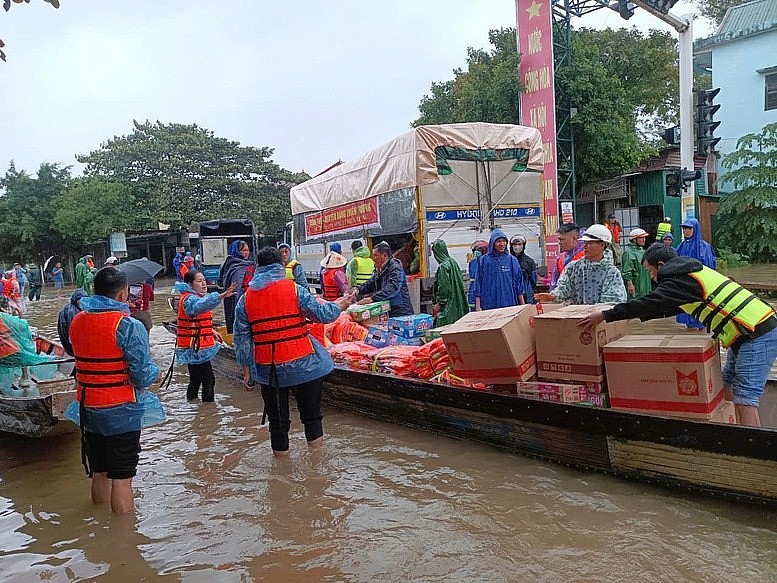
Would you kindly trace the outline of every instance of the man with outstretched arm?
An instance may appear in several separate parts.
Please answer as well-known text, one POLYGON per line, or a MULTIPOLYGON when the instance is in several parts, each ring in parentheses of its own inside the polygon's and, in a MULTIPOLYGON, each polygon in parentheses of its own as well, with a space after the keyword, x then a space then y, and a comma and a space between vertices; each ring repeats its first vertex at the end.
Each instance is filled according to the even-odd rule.
POLYGON ((580 321, 579 326, 590 331, 603 321, 609 322, 634 318, 644 321, 685 313, 702 322, 713 336, 719 339, 728 352, 723 372, 723 380, 727 398, 732 399, 736 409, 738 422, 743 425, 760 426, 758 407, 769 372, 777 357, 777 316, 772 308, 743 287, 694 258, 677 256, 676 250, 656 242, 644 253, 643 264, 658 285, 653 291, 639 298, 615 305, 612 309, 594 313, 580 321))

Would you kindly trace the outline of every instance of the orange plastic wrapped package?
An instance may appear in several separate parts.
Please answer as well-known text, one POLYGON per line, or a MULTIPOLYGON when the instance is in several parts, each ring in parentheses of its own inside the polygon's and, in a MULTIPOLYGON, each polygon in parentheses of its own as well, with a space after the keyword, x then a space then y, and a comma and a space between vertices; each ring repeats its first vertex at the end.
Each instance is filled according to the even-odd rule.
POLYGON ((344 343, 334 344, 329 348, 329 353, 336 364, 347 366, 353 369, 371 371, 376 356, 379 350, 363 342, 342 342, 344 343))
POLYGON ((432 379, 436 382, 456 387, 470 388, 480 390, 486 390, 487 388, 485 384, 476 382, 459 377, 453 373, 450 369, 446 369, 432 379))
POLYGON ((414 372, 416 356, 418 351, 421 347, 401 345, 391 346, 378 350, 373 363, 372 371, 404 377, 410 377, 414 376, 414 372))

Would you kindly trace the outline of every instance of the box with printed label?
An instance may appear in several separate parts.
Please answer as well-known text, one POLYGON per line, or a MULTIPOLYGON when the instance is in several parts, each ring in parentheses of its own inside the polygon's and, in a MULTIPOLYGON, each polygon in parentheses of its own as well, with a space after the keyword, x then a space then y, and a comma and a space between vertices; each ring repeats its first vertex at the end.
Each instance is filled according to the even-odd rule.
POLYGON ((709 421, 713 422, 727 424, 737 424, 736 413, 734 403, 730 401, 724 400, 713 413, 709 421))
POLYGON ((395 334, 408 338, 413 338, 420 337, 426 332, 432 328, 433 324, 433 316, 429 314, 413 314, 413 315, 394 317, 388 319, 388 329, 395 334))
POLYGON ((519 382, 517 385, 517 392, 518 396, 535 398, 554 401, 570 403, 575 403, 587 401, 589 396, 584 385, 541 382, 519 382))
POLYGON ((441 338, 443 331, 447 329, 450 326, 448 325, 429 329, 420 336, 425 344, 439 338, 441 338))
POLYGON ((363 321, 375 317, 379 317, 383 314, 387 314, 390 310, 390 303, 387 301, 381 301, 363 305, 355 304, 348 307, 346 311, 354 321, 363 321))
POLYGON ((724 398, 718 341, 705 335, 679 334, 675 335, 628 335, 608 344, 604 350, 611 407, 624 410, 700 419, 710 419, 724 398))
POLYGON ((389 345, 389 340, 390 334, 388 330, 385 326, 369 326, 366 338, 364 342, 376 348, 383 348, 389 345))
POLYGON ((392 346, 397 345, 420 346, 424 343, 420 337, 406 338, 397 334, 393 332, 389 331, 388 340, 388 345, 392 346))
POLYGON ((604 362, 602 351, 604 346, 609 342, 627 334, 629 326, 628 320, 610 323, 602 322, 591 332, 583 331, 578 326, 579 321, 592 313, 608 309, 613 306, 600 304, 598 305, 570 305, 538 316, 536 322, 537 375, 540 380, 570 381, 603 382, 605 377, 604 362))
POLYGON ((449 354, 454 372, 461 377, 490 383, 511 383, 529 380, 535 373, 535 319, 547 310, 557 310, 560 306, 540 304, 528 304, 519 306, 472 312, 467 314, 442 332, 442 337, 449 354))

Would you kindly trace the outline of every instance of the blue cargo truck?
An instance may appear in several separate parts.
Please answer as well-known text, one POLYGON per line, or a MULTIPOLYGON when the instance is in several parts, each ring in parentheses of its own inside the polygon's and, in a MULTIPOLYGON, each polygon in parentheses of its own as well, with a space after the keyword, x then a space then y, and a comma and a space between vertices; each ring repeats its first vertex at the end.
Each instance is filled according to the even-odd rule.
POLYGON ((215 219, 211 220, 192 223, 189 230, 189 238, 192 245, 196 245, 202 261, 201 269, 206 279, 210 292, 222 286, 219 276, 221 267, 229 253, 229 247, 234 241, 243 240, 247 242, 251 251, 251 258, 255 259, 258 242, 258 236, 256 227, 250 219, 215 219))

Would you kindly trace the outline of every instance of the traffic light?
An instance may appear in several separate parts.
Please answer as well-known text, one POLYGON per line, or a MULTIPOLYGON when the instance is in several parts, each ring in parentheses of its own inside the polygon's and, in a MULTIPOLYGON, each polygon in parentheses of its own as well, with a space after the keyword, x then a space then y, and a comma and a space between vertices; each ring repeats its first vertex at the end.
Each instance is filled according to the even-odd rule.
POLYGON ((618 0, 617 5, 617 9, 619 13, 622 18, 628 20, 634 15, 634 11, 635 7, 634 3, 629 0, 618 0))
POLYGON ((681 197, 683 191, 687 190, 691 183, 700 178, 703 174, 698 170, 689 170, 684 168, 671 171, 666 174, 665 183, 665 195, 671 197, 681 197))
POLYGON ((682 181, 680 173, 680 170, 675 170, 666 174, 665 183, 665 194, 669 197, 681 197, 682 192, 682 181))
POLYGON ((713 148, 722 139, 714 136, 714 132, 720 124, 720 121, 714 121, 713 117, 720 108, 720 104, 714 104, 714 99, 720 91, 720 88, 714 89, 696 91, 696 135, 697 139, 696 146, 697 153, 706 154, 709 148, 713 148))
POLYGON ((669 10, 676 4, 678 0, 643 0, 643 4, 665 15, 668 14, 669 10))

